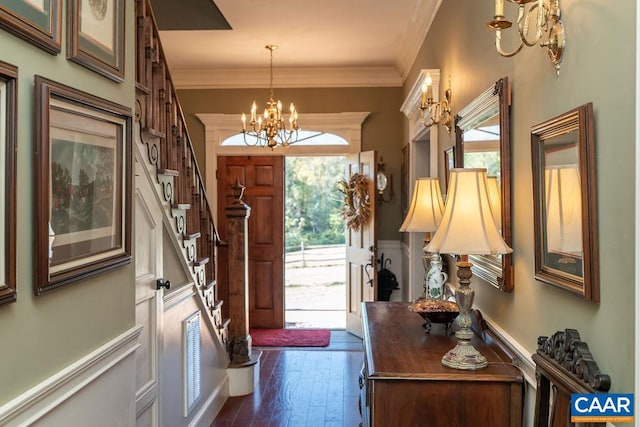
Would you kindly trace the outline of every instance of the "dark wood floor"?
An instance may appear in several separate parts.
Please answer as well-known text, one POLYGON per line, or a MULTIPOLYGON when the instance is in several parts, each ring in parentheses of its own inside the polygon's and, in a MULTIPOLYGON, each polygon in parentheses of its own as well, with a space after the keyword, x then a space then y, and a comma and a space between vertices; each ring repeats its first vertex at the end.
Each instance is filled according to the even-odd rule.
POLYGON ((359 389, 358 376, 363 363, 363 352, 356 350, 338 350, 272 349, 262 348, 263 352, 259 386, 253 394, 246 396, 229 398, 213 423, 211 427, 232 426, 244 427, 255 426, 314 426, 340 426, 349 427, 358 426, 361 420, 358 408, 359 389))

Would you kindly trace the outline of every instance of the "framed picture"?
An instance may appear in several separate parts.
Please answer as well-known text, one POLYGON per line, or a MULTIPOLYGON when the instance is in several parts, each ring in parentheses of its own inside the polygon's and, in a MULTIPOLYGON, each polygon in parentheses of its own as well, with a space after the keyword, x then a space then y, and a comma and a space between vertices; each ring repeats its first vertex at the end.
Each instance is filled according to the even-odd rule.
POLYGON ((52 54, 58 54, 61 50, 61 0, 0 0, 0 27, 17 36, 39 47, 52 54))
POLYGON ((36 75, 35 80, 36 103, 35 180, 35 223, 36 237, 35 252, 36 268, 35 293, 39 294, 128 263, 131 259, 131 113, 130 109, 36 75))
POLYGON ((0 176, 0 187, 4 196, 0 198, 0 305, 13 302, 17 300, 16 279, 16 159, 17 137, 17 85, 18 71, 17 67, 0 61, 0 176))
POLYGON ((448 189, 449 171, 455 167, 455 146, 452 146, 444 150, 444 163, 445 185, 445 193, 448 189))
POLYGON ((590 301, 600 303, 598 260, 598 247, 594 132, 592 103, 589 103, 533 127, 531 131, 535 237, 535 279, 566 290, 590 301))
POLYGON ((120 82, 124 80, 124 32, 125 0, 70 0, 68 4, 67 19, 67 57, 71 60, 111 79, 120 82))

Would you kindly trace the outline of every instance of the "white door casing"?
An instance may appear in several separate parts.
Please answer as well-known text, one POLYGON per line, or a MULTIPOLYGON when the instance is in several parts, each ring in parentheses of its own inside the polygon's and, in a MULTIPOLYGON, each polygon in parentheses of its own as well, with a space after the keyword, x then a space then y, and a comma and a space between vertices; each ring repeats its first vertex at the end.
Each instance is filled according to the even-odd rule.
POLYGON ((135 255, 136 277, 135 299, 136 307, 136 324, 141 325, 143 328, 138 340, 140 347, 136 352, 136 426, 154 427, 162 425, 160 421, 159 400, 158 401, 160 384, 158 374, 161 324, 163 308, 163 290, 156 290, 156 281, 163 275, 163 232, 162 213, 142 165, 136 161, 135 186, 135 255))

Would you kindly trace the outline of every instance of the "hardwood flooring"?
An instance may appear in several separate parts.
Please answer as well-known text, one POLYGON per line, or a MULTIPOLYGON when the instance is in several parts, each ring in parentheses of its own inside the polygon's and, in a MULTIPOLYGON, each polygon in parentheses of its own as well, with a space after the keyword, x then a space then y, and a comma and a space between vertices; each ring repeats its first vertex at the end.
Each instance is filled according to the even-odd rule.
POLYGON ((240 397, 230 397, 214 421, 211 427, 247 427, 314 426, 357 427, 361 421, 358 405, 359 391, 358 376, 363 363, 363 352, 356 347, 356 350, 284 349, 274 349, 262 348, 263 352, 259 386, 253 394, 240 397))

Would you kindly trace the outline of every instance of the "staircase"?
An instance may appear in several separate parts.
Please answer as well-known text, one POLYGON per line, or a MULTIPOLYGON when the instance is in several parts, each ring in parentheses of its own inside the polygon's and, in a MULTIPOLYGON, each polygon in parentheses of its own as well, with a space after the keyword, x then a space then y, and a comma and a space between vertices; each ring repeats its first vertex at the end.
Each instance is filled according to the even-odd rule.
POLYGON ((188 134, 184 116, 178 101, 160 42, 156 23, 148 0, 136 0, 136 123, 139 127, 141 148, 145 151, 148 167, 155 173, 157 190, 160 194, 165 213, 171 220, 184 260, 197 287, 200 301, 207 315, 207 321, 222 345, 227 346, 230 319, 223 320, 221 307, 224 301, 217 299, 215 257, 216 247, 223 245, 216 230, 202 175, 199 170, 191 141, 188 134))

